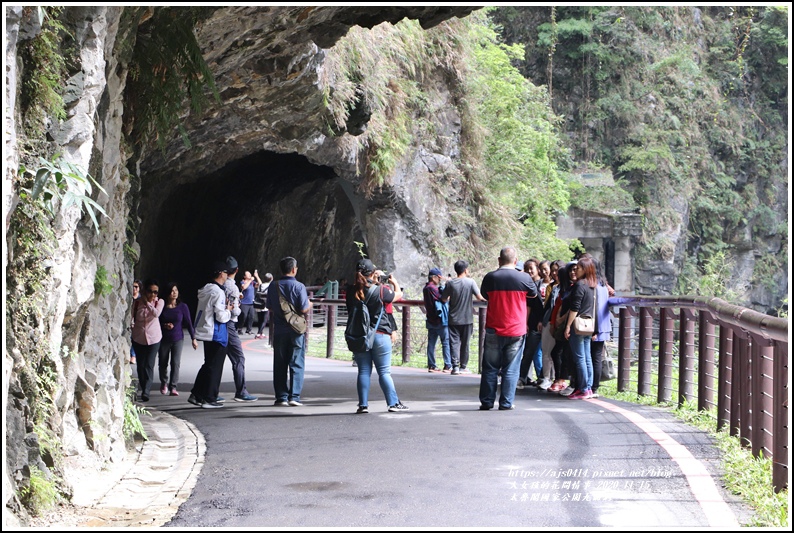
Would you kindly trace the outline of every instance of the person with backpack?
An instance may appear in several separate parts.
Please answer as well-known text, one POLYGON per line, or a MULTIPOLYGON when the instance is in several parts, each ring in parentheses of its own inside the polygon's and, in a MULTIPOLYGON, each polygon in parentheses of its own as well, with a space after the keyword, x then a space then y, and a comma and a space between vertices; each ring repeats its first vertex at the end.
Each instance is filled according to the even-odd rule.
POLYGON ((375 267, 369 259, 363 258, 356 265, 355 283, 346 291, 348 322, 345 332, 345 337, 349 348, 352 352, 358 368, 357 389, 359 400, 357 414, 368 414, 368 399, 373 365, 378 373, 380 386, 384 394, 389 412, 401 412, 410 409, 399 400, 390 372, 392 349, 392 323, 388 319, 385 306, 402 297, 402 292, 393 274, 389 276, 387 284, 379 284, 375 278, 375 267))

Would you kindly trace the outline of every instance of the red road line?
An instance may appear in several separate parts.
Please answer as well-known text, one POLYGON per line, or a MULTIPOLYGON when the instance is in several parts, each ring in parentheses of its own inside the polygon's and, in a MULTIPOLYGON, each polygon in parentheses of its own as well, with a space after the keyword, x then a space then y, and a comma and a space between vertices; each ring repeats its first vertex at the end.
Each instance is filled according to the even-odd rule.
POLYGON ((709 527, 739 528, 737 519, 718 491, 713 479, 703 464, 693 456, 689 450, 663 431, 654 423, 640 415, 599 399, 592 399, 587 401, 622 415, 642 430, 667 452, 678 465, 685 476, 692 492, 702 509, 709 523, 709 527))

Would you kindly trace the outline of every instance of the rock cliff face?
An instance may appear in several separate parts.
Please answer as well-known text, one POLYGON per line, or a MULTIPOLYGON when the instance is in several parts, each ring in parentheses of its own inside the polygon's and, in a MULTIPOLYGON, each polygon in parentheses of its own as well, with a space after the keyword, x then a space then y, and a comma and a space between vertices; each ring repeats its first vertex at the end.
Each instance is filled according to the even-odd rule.
MULTIPOLYGON (((7 335, 4 365, 7 464, 4 479, 4 525, 25 524, 24 513, 14 493, 28 482, 33 464, 46 473, 59 471, 67 480, 71 461, 114 461, 123 454, 124 390, 130 379, 128 332, 131 282, 134 274, 177 279, 189 295, 205 280, 206 266, 219 256, 236 255, 243 269, 275 270, 279 257, 297 256, 308 281, 325 274, 342 278, 358 253, 354 241, 364 242, 375 263, 416 283, 434 260, 428 243, 451 225, 443 200, 429 210, 423 200, 436 197, 437 181, 460 154, 456 143, 461 125, 453 110, 435 126, 439 135, 454 141, 443 145, 418 143, 401 161, 390 185, 368 199, 360 193, 355 161, 345 154, 343 132, 329 138, 323 99, 322 69, 326 51, 355 24, 367 27, 414 17, 426 28, 454 16, 466 16, 475 7, 219 7, 196 33, 223 100, 203 115, 186 117, 184 123, 193 146, 189 150, 177 139, 162 152, 150 149, 132 155, 123 138, 123 97, 128 66, 127 45, 135 39, 137 27, 129 27, 122 7, 69 7, 64 9, 68 29, 74 33, 81 66, 68 82, 66 121, 47 125, 53 147, 68 160, 88 169, 108 193, 96 199, 107 212, 98 234, 72 209, 55 220, 55 250, 47 260, 39 303, 47 312, 36 333, 56 371, 55 412, 47 423, 62 444, 63 460, 55 464, 42 450, 32 423, 30 389, 21 378, 27 359, 22 339, 7 335), (94 292, 100 266, 105 269, 112 291, 108 297, 94 292)), ((13 180, 19 161, 17 96, 24 71, 18 48, 41 29, 36 8, 7 7, 6 133, 3 198, 6 233, 17 201, 13 180)), ((9 245, 3 258, 11 278, 22 268, 9 245)), ((454 110, 448 91, 439 78, 436 105, 454 110)), ((361 124, 350 124, 352 134, 361 131, 361 124)))
MULTIPOLYGON (((445 147, 429 146, 421 139, 403 160, 391 184, 369 199, 359 193, 361 164, 345 153, 350 134, 330 135, 328 124, 334 123, 323 104, 324 46, 346 34, 351 14, 332 8, 241 8, 218 9, 201 27, 197 37, 215 77, 222 102, 200 116, 189 117, 184 124, 193 147, 187 149, 179 138, 171 142, 165 152, 153 151, 142 155, 138 167, 142 183, 139 239, 144 253, 137 272, 184 280, 191 289, 205 279, 205 272, 188 265, 209 265, 213 258, 233 254, 244 269, 276 272, 279 258, 292 254, 301 264, 301 280, 310 283, 326 274, 333 279, 347 277, 359 250, 353 241, 366 243, 366 251, 377 265, 396 273, 401 281, 417 286, 435 259, 426 241, 434 234, 442 235, 451 221, 444 205, 430 210, 425 200, 436 196, 431 185, 460 152, 456 140, 445 147), (186 189, 192 189, 186 209, 192 219, 225 220, 222 226, 169 233, 181 242, 168 241, 158 220, 170 213, 174 205, 189 198, 186 189), (301 182, 324 198, 300 200, 290 192, 301 182), (149 246, 155 246, 158 253, 149 253, 149 246), (196 183, 206 183, 207 187, 191 187, 196 183), (205 194, 214 201, 201 202, 205 194)), ((442 79, 426 84, 439 87, 436 108, 449 110, 436 124, 438 138, 459 139, 460 120, 442 79)), ((371 26, 383 20, 396 21, 404 17, 405 8, 375 9, 367 9, 361 25, 371 26)), ((415 15, 426 28, 453 13, 448 8, 422 8, 415 15)), ((470 8, 454 14, 466 14, 470 8)))

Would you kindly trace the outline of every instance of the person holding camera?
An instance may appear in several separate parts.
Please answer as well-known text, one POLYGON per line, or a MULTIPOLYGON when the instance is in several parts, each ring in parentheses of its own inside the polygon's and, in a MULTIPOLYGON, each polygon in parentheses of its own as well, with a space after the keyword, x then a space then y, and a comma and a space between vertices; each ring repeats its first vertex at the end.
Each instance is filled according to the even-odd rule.
POLYGON ((367 307, 372 325, 377 323, 372 348, 366 351, 353 353, 358 368, 357 389, 359 400, 357 414, 368 414, 368 397, 370 386, 372 369, 374 365, 379 377, 379 384, 384 394, 389 412, 401 412, 410 409, 399 400, 390 372, 392 348, 392 334, 396 329, 396 324, 387 307, 391 307, 392 302, 402 297, 402 291, 393 275, 386 275, 381 272, 377 275, 373 264, 369 259, 363 258, 357 262, 356 268, 355 281, 346 294, 348 317, 354 315, 353 311, 362 301, 367 307))
POLYGON ((255 268, 254 275, 258 283, 256 287, 256 291, 254 305, 258 315, 258 330, 255 339, 260 339, 264 338, 264 329, 268 323, 269 313, 266 302, 268 293, 269 286, 273 280, 273 275, 270 273, 266 273, 264 277, 264 282, 260 279, 258 272, 255 268))

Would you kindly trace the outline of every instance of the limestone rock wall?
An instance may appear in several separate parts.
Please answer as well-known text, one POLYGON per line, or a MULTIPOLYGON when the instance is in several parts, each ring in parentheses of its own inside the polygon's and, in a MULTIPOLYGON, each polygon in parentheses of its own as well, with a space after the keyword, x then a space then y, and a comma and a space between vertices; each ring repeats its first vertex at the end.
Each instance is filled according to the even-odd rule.
MULTIPOLYGON (((96 199, 109 216, 102 219, 100 235, 81 220, 77 208, 63 211, 53 224, 55 249, 46 260, 49 277, 42 281, 48 322, 42 325, 49 354, 57 369, 57 384, 54 399, 56 411, 51 421, 65 457, 92 454, 104 461, 120 459, 126 452, 122 431, 124 391, 129 379, 125 357, 128 351, 125 317, 128 313, 130 266, 124 259, 128 206, 126 200, 129 184, 126 179, 125 158, 120 149, 121 114, 120 97, 126 73, 112 53, 117 34, 121 8, 81 7, 67 10, 67 22, 77 41, 81 69, 69 79, 64 99, 67 115, 65 120, 48 124, 48 134, 65 159, 89 171, 108 192, 96 199), (111 297, 98 297, 93 289, 96 273, 99 265, 106 268, 113 292, 111 297)), ((6 448, 17 452, 9 456, 7 475, 14 478, 9 491, 4 491, 4 500, 11 498, 27 462, 36 460, 38 443, 32 431, 25 388, 14 368, 24 363, 25 355, 15 348, 15 339, 7 337, 4 367, 12 369, 3 377, 8 380, 6 391, 13 391, 15 401, 4 404, 7 419, 6 448)), ((37 25, 30 16, 9 7, 5 15, 16 14, 20 37, 31 38, 37 33, 29 27, 37 25)), ((7 77, 6 89, 10 95, 18 90, 18 73, 12 71, 7 77)), ((12 154, 17 154, 16 130, 12 129, 6 143, 12 154)), ((18 160, 6 159, 5 180, 13 176, 18 160)), ((9 210, 4 228, 8 230, 9 210)), ((13 206, 14 202, 6 200, 5 205, 13 206)))

